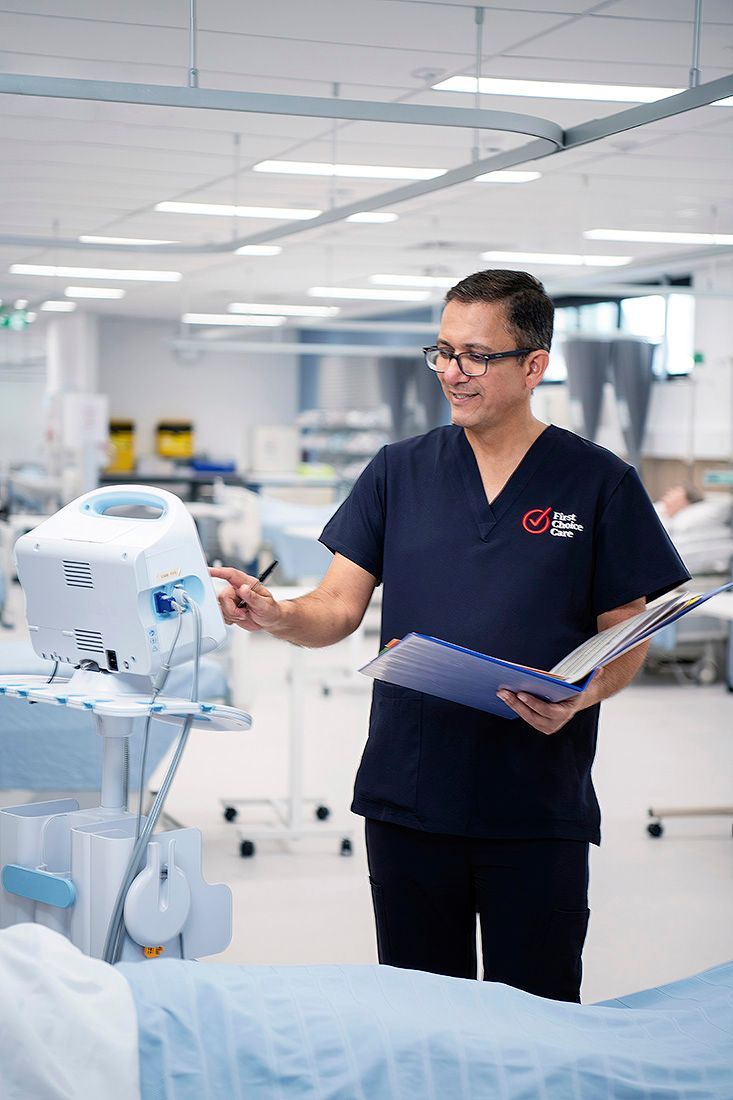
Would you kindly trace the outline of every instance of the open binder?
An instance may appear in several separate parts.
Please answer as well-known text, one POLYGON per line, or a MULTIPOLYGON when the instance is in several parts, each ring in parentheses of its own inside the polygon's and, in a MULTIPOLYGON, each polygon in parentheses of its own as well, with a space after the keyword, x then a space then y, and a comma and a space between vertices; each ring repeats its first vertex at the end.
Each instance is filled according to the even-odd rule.
POLYGON ((474 651, 443 640, 415 633, 389 643, 376 658, 359 670, 375 679, 429 694, 510 719, 518 716, 495 695, 500 689, 531 694, 551 702, 561 701, 583 692, 598 670, 719 593, 733 588, 733 581, 701 594, 678 590, 659 599, 638 614, 593 636, 575 649, 548 671, 539 670, 474 651))

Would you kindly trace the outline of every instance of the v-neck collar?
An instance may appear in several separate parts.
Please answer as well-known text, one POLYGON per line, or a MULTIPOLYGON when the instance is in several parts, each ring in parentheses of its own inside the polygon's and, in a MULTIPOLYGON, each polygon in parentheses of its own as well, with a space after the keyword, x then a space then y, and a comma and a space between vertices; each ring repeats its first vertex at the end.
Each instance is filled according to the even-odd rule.
POLYGON ((482 540, 487 540, 492 531, 520 494, 557 441, 558 429, 550 423, 533 442, 496 497, 489 503, 481 477, 476 457, 463 429, 459 429, 457 441, 457 458, 456 467, 459 473, 457 480, 467 496, 470 509, 482 540))

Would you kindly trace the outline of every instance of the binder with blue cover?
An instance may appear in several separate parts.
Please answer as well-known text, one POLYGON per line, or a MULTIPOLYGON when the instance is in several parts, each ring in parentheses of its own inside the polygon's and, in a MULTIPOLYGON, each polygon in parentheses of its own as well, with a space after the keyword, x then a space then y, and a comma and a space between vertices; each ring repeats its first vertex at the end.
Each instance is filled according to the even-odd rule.
POLYGON ((642 612, 592 637, 575 649, 549 671, 538 670, 481 653, 426 635, 411 633, 399 641, 391 642, 376 658, 359 670, 366 675, 378 680, 433 695, 510 719, 518 716, 495 695, 497 691, 525 692, 552 702, 562 701, 582 692, 599 669, 719 593, 733 588, 733 581, 702 594, 677 591, 656 601, 642 612))

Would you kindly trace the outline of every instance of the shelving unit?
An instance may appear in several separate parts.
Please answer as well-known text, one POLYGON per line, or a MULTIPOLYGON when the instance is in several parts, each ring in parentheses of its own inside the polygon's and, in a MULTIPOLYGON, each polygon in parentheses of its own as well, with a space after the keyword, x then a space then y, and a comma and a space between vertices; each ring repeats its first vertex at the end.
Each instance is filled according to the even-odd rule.
POLYGON ((375 409, 353 410, 308 410, 299 414, 296 422, 300 430, 301 451, 305 462, 320 463, 331 466, 339 477, 351 481, 356 479, 367 463, 382 446, 390 441, 390 414, 386 405, 375 409))

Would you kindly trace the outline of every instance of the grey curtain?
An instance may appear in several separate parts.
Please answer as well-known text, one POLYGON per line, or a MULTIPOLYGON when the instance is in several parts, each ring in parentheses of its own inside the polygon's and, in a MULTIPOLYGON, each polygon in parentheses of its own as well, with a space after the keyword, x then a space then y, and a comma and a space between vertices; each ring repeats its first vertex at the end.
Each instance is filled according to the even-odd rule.
POLYGON ((612 378, 619 407, 619 414, 629 462, 638 467, 640 463, 653 378, 653 362, 655 345, 642 338, 621 337, 614 339, 611 362, 612 378))
POLYGON ((569 336, 564 342, 572 420, 574 428, 587 439, 595 440, 599 422, 605 381, 608 377, 613 342, 599 338, 580 336, 569 336))

